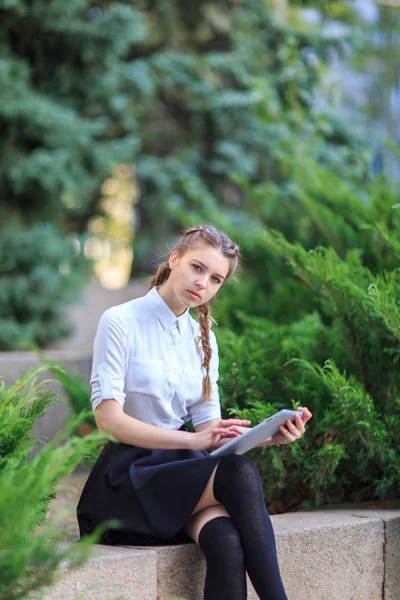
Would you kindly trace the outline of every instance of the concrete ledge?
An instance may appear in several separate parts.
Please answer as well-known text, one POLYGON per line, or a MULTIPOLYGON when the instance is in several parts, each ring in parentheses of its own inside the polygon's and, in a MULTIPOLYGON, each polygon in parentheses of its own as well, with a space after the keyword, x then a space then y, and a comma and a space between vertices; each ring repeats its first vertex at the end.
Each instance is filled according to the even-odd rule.
MULTIPOLYGON (((346 509, 284 514, 272 517, 276 538, 280 565, 289 600, 400 600, 400 578, 398 566, 400 562, 400 510, 383 511, 356 510, 346 509)), ((79 571, 62 573, 61 581, 45 596, 45 600, 74 600, 78 591, 83 592, 85 599, 117 598, 121 600, 170 600, 174 598, 183 598, 187 600, 202 600, 205 563, 201 550, 193 544, 179 546, 106 548, 95 545, 92 558, 79 571)), ((249 582, 248 600, 254 600, 258 598, 249 582)))
POLYGON ((279 559, 286 590, 290 600, 375 600, 382 599, 382 584, 384 576, 384 524, 379 518, 359 519, 346 512, 320 512, 314 513, 292 513, 274 519, 279 559))
POLYGON ((59 572, 59 581, 40 600, 79 600, 83 599, 104 600, 155 600, 157 596, 157 552, 149 550, 119 548, 112 548, 96 545, 91 558, 82 568, 70 570, 62 567, 59 572))
POLYGON ((385 537, 385 552, 384 561, 385 565, 384 588, 384 600, 399 600, 400 596, 400 539, 400 516, 397 511, 392 511, 398 515, 394 515, 386 522, 385 537))
MULTIPOLYGON (((384 569, 384 573, 382 585, 383 589, 382 599, 387 600, 400 600, 400 510, 355 509, 352 514, 355 518, 366 519, 379 519, 383 523, 384 529, 384 553, 383 557, 384 569)), ((336 513, 343 512, 342 510, 335 510, 336 513)))

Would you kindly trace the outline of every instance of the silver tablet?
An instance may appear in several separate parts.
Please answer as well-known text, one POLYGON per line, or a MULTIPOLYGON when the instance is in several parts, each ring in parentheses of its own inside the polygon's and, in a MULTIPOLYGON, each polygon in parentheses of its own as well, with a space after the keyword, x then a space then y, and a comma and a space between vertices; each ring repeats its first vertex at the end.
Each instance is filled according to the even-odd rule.
POLYGON ((284 425, 287 419, 293 421, 296 414, 302 417, 303 413, 299 411, 288 410, 284 409, 258 424, 241 435, 231 440, 212 452, 211 455, 220 457, 234 453, 237 454, 242 454, 248 451, 278 432, 279 425, 284 425))

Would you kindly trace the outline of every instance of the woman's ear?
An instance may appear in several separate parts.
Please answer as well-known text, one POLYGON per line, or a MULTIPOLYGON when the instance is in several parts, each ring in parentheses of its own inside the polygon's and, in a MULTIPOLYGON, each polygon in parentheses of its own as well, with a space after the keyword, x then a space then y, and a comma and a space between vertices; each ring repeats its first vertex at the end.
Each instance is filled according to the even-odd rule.
POLYGON ((177 263, 179 256, 177 251, 173 251, 170 256, 168 261, 169 263, 170 269, 172 270, 173 268, 177 263))

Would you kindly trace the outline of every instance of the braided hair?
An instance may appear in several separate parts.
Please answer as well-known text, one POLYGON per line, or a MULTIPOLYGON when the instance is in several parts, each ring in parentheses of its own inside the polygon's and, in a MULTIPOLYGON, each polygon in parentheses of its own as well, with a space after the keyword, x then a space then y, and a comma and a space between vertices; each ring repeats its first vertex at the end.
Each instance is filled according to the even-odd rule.
MULTIPOLYGON (((176 251, 181 255, 185 254, 188 250, 194 247, 205 244, 220 250, 223 255, 229 259, 229 270, 227 275, 225 281, 230 278, 238 266, 240 257, 239 252, 239 247, 223 232, 210 225, 194 227, 184 230, 172 251, 176 251)), ((203 361, 202 365, 206 371, 206 375, 203 381, 203 400, 208 403, 211 398, 211 379, 209 374, 212 351, 210 344, 209 335, 210 329, 213 322, 210 306, 208 302, 197 307, 200 332, 199 342, 201 342, 203 353, 203 361)), ((150 289, 156 286, 162 285, 168 278, 171 272, 169 262, 165 261, 159 265, 155 274, 150 283, 150 289)))

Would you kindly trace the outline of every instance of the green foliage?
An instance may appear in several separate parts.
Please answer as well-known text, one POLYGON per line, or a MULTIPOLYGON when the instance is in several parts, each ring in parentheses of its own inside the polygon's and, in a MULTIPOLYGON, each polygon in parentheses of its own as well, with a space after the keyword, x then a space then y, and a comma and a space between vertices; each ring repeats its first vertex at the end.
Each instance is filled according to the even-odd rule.
POLYGON ((10 1, 0 6, 2 29, 0 41, 0 121, 2 132, 1 153, 4 158, 0 168, 0 191, 4 213, 8 210, 16 211, 23 220, 29 223, 31 219, 69 219, 81 231, 97 200, 99 186, 112 165, 131 160, 138 143, 132 119, 124 112, 128 98, 124 93, 126 74, 120 70, 126 54, 132 45, 144 40, 146 29, 142 18, 133 7, 122 3, 112 3, 103 8, 91 6, 90 2, 84 0, 66 5, 58 0, 47 2, 10 1))
MULTIPOLYGON (((62 230, 84 232, 89 218, 98 210, 99 187, 114 163, 135 161, 135 174, 142 198, 137 207, 139 230, 135 242, 135 271, 147 270, 155 255, 182 224, 210 220, 235 233, 238 228, 247 233, 275 213, 281 223, 290 214, 297 225, 300 202, 290 181, 303 173, 296 160, 309 154, 317 165, 332 167, 339 178, 351 173, 365 176, 366 154, 346 123, 320 107, 318 85, 329 51, 340 48, 342 40, 333 39, 321 31, 298 24, 282 25, 269 4, 255 0, 185 3, 166 0, 111 3, 97 7, 84 0, 66 5, 57 0, 34 3, 16 0, 1 4, 2 32, 0 39, 0 120, 4 160, 0 168, 0 193, 3 199, 3 212, 13 210, 24 223, 37 219, 56 219, 62 230), (245 185, 268 199, 261 208, 252 206, 245 185)), ((20 337, 30 339, 16 319, 7 322, 9 347, 15 348, 20 337)), ((68 332, 60 327, 58 332, 43 333, 43 345, 68 332)), ((295 305, 280 313, 293 317, 295 305)), ((250 262, 255 263, 250 249, 243 245, 250 262)), ((299 224, 308 230, 308 218, 299 224)), ((345 222, 339 229, 348 230, 345 222)))
POLYGON ((180 225, 214 220, 216 212, 226 211, 219 221, 239 220, 245 207, 245 196, 238 180, 246 180, 253 185, 262 182, 273 183, 279 192, 285 193, 287 186, 280 164, 285 155, 303 136, 311 141, 312 155, 322 164, 336 164, 343 170, 346 163, 348 171, 365 172, 365 157, 360 150, 360 143, 345 122, 319 107, 318 82, 329 52, 339 47, 343 40, 335 40, 320 31, 280 23, 268 3, 251 0, 224 2, 168 3, 168 9, 163 1, 134 3, 151 22, 145 56, 133 61, 128 69, 134 69, 138 85, 134 108, 142 143, 136 166, 136 173, 143 192, 143 201, 138 204, 140 220, 135 242, 135 271, 148 262, 180 225))
POLYGON ((92 453, 106 436, 96 433, 83 439, 71 435, 77 421, 70 422, 63 431, 50 443, 40 449, 32 432, 34 422, 55 399, 42 391, 44 382, 37 384, 37 375, 46 368, 42 367, 28 372, 17 382, 9 386, 2 384, 0 388, 0 447, 1 451, 0 476, 0 545, 0 597, 10 600, 24 599, 34 591, 54 582, 58 567, 65 561, 71 568, 79 565, 87 558, 91 543, 99 538, 97 533, 80 544, 74 544, 67 548, 59 543, 64 539, 57 522, 46 522, 45 517, 49 501, 57 492, 57 487, 61 480, 79 464, 83 458, 92 453), (37 450, 34 456, 28 459, 33 450, 37 450))
POLYGON ((385 325, 397 340, 400 340, 400 308, 398 294, 400 287, 399 278, 400 280, 400 271, 398 269, 390 273, 385 273, 381 276, 376 277, 374 282, 369 285, 368 292, 368 299, 373 312, 385 325))
POLYGON ((88 220, 97 211, 101 185, 116 164, 132 162, 140 143, 134 115, 125 110, 134 92, 135 75, 126 69, 126 56, 136 44, 145 40, 147 28, 143 18, 133 6, 126 3, 112 2, 100 7, 86 0, 78 0, 65 4, 59 0, 41 1, 12 0, 0 3, 0 129, 2 133, 0 143, 0 230, 2 242, 0 249, 0 350, 12 350, 46 346, 67 336, 72 331, 63 319, 67 303, 74 301, 88 271, 81 249, 76 251, 69 236, 76 238, 86 230, 88 220))
MULTIPOLYGON (((86 379, 82 376, 78 370, 69 373, 58 363, 42 357, 42 360, 48 369, 58 380, 67 398, 73 413, 77 421, 75 429, 75 433, 81 436, 85 436, 91 433, 97 427, 90 401, 90 387, 86 379)), ((102 443, 83 459, 81 466, 90 471, 94 465, 101 451, 102 443)))
POLYGON ((60 339, 70 332, 70 327, 65 319, 66 304, 79 300, 79 292, 84 280, 85 275, 89 270, 89 265, 78 248, 79 240, 66 237, 51 223, 33 225, 27 230, 11 220, 1 236, 0 247, 0 350, 17 350, 31 349, 37 346, 43 347, 60 339))
POLYGON ((0 420, 1 426, 0 449, 0 472, 11 462, 18 466, 26 460, 32 447, 31 431, 36 420, 44 414, 47 408, 55 402, 55 395, 51 392, 46 392, 37 397, 36 393, 42 384, 36 384, 36 376, 45 368, 27 371, 21 379, 11 385, 6 385, 4 381, 0 381, 0 420))
POLYGON ((284 264, 285 248, 277 249, 271 230, 280 231, 289 243, 298 244, 298 253, 305 255, 319 246, 328 248, 347 263, 342 266, 343 276, 352 279, 355 275, 366 278, 365 266, 372 274, 394 269, 397 264, 399 248, 397 233, 400 227, 400 213, 397 207, 398 186, 384 178, 364 178, 337 167, 337 171, 319 164, 313 153, 312 141, 303 140, 293 142, 291 151, 282 151, 281 165, 285 183, 280 188, 270 182, 253 185, 240 179, 246 195, 246 204, 232 211, 230 223, 216 210, 212 212, 208 206, 209 220, 226 229, 241 246, 245 262, 240 284, 222 291, 216 305, 216 320, 237 327, 233 312, 237 307, 258 316, 263 316, 278 322, 289 322, 319 308, 318 296, 312 286, 305 286, 295 279, 289 263, 284 264))
POLYGON ((44 363, 52 374, 57 378, 66 394, 71 407, 76 416, 80 415, 83 422, 95 427, 96 425, 92 410, 89 410, 90 406, 90 387, 86 379, 82 376, 78 370, 69 373, 59 364, 48 359, 43 359, 44 363))
POLYGON ((220 355, 221 373, 219 381, 222 391, 222 401, 227 403, 226 407, 238 407, 249 406, 260 407, 260 401, 264 407, 256 417, 261 417, 263 412, 271 414, 278 407, 290 402, 291 395, 294 389, 287 389, 288 381, 283 375, 284 366, 290 359, 300 356, 311 361, 322 352, 321 346, 324 327, 318 314, 309 315, 302 320, 288 325, 277 326, 277 324, 261 318, 250 317, 243 314, 239 316, 243 327, 243 333, 237 334, 229 328, 223 328, 217 332, 219 344, 221 348, 220 355))
MULTIPOLYGON (((252 453, 263 479, 265 492, 274 512, 298 506, 307 507, 342 501, 397 497, 400 490, 399 444, 395 433, 400 425, 400 386, 398 377, 400 309, 400 271, 394 256, 397 246, 397 232, 387 230, 384 241, 386 252, 375 259, 371 249, 363 254, 362 247, 349 249, 341 259, 333 247, 307 250, 299 243, 290 243, 280 231, 264 230, 258 237, 277 255, 283 257, 298 280, 298 286, 311 288, 314 297, 308 308, 314 312, 304 316, 300 307, 298 319, 287 324, 234 312, 240 320, 235 332, 227 328, 217 331, 221 360, 220 386, 225 410, 255 423, 284 407, 308 406, 314 415, 301 442, 274 448, 255 449, 252 453), (375 273, 365 265, 366 260, 375 266, 384 264, 387 268, 375 273)), ((379 252, 378 232, 383 229, 381 223, 360 230, 360 239, 366 231, 378 241, 374 251, 379 252)), ((291 285, 286 292, 292 293, 295 288, 291 285)), ((235 312, 235 296, 231 308, 235 312)), ((285 287, 285 278, 279 283, 285 287)))

